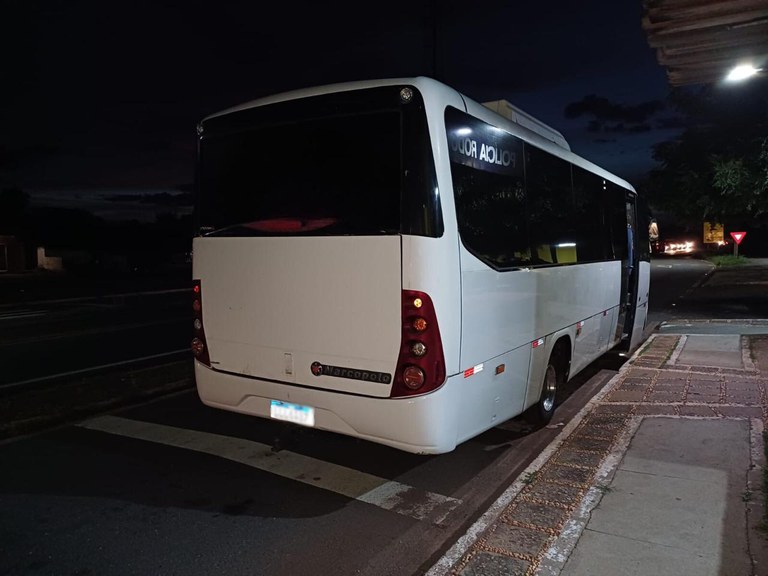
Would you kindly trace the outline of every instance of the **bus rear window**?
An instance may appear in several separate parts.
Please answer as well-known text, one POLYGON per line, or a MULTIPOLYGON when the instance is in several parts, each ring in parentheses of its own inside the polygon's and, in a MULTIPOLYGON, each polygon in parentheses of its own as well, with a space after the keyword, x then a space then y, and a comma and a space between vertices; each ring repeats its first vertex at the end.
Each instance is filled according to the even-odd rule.
MULTIPOLYGON (((403 149, 404 113, 398 108, 367 110, 347 110, 338 105, 330 115, 324 105, 313 111, 313 99, 307 99, 299 114, 292 109, 300 105, 295 102, 232 113, 226 125, 204 124, 206 130, 200 143, 200 164, 197 217, 201 233, 211 236, 364 235, 411 233, 412 222, 403 227, 403 204, 423 220, 425 209, 412 210, 413 199, 403 203, 404 188, 410 188, 407 193, 434 203, 434 194, 422 189, 431 185, 423 174, 414 182, 407 183, 409 152, 403 149)), ((431 154, 428 140, 420 145, 422 160, 431 154)), ((419 234, 434 228, 434 222, 417 225, 419 234)), ((424 168, 424 162, 417 160, 418 170, 411 170, 411 179, 424 168)), ((436 208, 433 204, 426 211, 435 219, 436 208)))

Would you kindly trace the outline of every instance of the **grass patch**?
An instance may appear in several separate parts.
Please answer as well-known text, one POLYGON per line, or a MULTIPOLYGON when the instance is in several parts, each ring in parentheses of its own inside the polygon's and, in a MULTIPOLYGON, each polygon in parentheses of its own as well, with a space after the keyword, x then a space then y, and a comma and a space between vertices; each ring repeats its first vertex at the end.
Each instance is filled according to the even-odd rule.
POLYGON ((537 473, 535 470, 534 472, 528 473, 526 475, 522 480, 523 484, 527 485, 528 486, 534 483, 537 478, 537 473))
POLYGON ((714 264, 717 267, 726 267, 743 265, 749 263, 749 259, 743 256, 723 255, 719 255, 715 256, 707 257, 707 260, 714 264))

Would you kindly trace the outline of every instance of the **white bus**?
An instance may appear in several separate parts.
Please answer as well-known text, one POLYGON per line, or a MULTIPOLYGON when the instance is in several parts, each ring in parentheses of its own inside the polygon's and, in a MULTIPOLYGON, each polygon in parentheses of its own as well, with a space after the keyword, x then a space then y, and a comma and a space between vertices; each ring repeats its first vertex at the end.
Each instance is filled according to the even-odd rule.
POLYGON ((271 96, 209 116, 198 125, 199 151, 196 215, 198 230, 193 242, 195 380, 200 397, 207 406, 333 431, 416 453, 441 453, 527 410, 544 423, 552 417, 558 387, 611 347, 637 347, 646 321, 649 286, 647 224, 638 220, 635 191, 628 183, 572 153, 561 134, 504 102, 483 105, 432 79, 420 77, 332 85, 271 96))

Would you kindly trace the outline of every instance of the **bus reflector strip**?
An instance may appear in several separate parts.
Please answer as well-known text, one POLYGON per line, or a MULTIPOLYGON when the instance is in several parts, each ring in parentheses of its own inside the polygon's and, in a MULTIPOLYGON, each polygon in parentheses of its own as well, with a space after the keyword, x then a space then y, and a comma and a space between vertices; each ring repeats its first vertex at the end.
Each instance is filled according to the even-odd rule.
POLYGON ((483 365, 482 363, 480 364, 475 366, 464 371, 464 378, 467 378, 482 371, 483 369, 483 365))
POLYGON ((544 338, 540 338, 532 343, 532 347, 535 348, 544 345, 545 341, 544 338))

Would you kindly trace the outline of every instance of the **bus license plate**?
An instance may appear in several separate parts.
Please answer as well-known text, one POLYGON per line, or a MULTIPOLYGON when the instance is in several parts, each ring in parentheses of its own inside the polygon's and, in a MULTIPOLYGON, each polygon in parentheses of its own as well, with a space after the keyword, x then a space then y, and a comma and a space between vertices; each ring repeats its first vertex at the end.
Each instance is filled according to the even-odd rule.
POLYGON ((313 427, 315 423, 314 416, 314 408, 275 400, 271 400, 270 413, 271 417, 275 419, 294 423, 306 426, 313 427))

